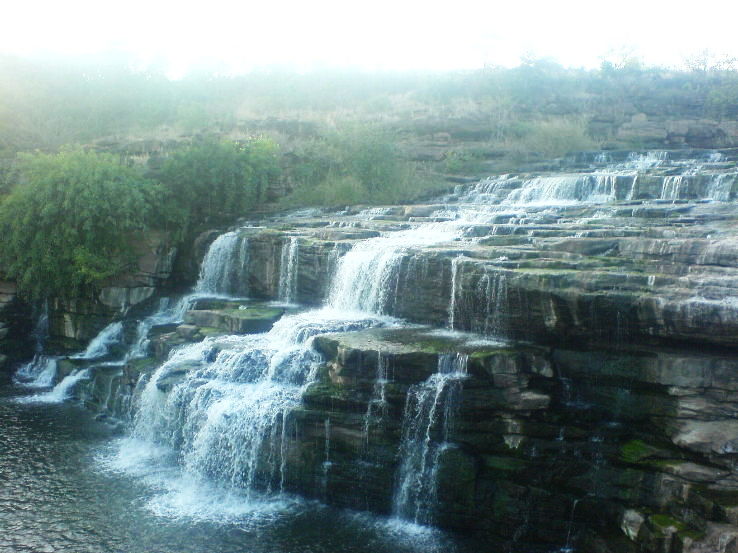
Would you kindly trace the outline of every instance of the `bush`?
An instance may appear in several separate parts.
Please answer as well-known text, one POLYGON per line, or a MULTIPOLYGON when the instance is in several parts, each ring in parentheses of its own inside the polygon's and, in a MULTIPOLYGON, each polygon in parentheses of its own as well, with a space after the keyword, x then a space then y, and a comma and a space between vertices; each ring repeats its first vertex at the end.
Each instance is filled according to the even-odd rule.
POLYGON ((330 133, 301 143, 295 150, 288 168, 289 178, 294 188, 292 193, 280 202, 282 206, 296 207, 306 205, 324 206, 331 207, 355 204, 385 204, 411 200, 440 189, 443 184, 439 178, 426 174, 415 164, 404 159, 400 146, 391 135, 375 128, 353 127, 330 133))
POLYGON ((243 143, 209 140, 194 144, 188 148, 176 153, 164 163, 159 178, 163 186, 167 211, 162 216, 162 220, 184 234, 203 225, 230 222, 247 213, 249 209, 264 201, 268 184, 279 176, 280 171, 277 145, 266 139, 256 139, 243 143))
POLYGON ((0 243, 0 263, 6 276, 15 280, 21 292, 31 297, 54 296, 74 297, 83 286, 99 284, 103 280, 125 270, 134 261, 131 246, 137 233, 145 228, 156 188, 131 169, 120 165, 114 156, 73 150, 54 155, 40 154, 20 156, 19 165, 21 179, 0 207, 0 231, 4 239, 0 243))
POLYGON ((588 135, 586 121, 581 118, 562 118, 564 117, 523 123, 517 131, 518 136, 505 141, 504 146, 508 151, 513 159, 520 160, 532 155, 537 155, 544 158, 551 158, 560 157, 568 153, 576 151, 596 149, 598 144, 588 135))

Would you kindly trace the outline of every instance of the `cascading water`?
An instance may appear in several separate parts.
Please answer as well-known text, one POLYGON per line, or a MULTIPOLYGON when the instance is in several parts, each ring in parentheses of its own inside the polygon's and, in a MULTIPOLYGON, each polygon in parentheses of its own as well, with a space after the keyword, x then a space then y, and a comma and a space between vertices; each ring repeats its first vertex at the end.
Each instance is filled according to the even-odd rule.
POLYGON ((448 444, 449 433, 459 401, 462 382, 466 377, 468 357, 459 353, 439 355, 438 370, 424 382, 411 387, 408 393, 402 421, 402 438, 399 455, 401 462, 397 478, 397 485, 393 501, 393 513, 396 517, 418 524, 432 524, 437 497, 438 475, 441 457, 448 444))
POLYGON ((592 175, 565 175, 557 177, 539 177, 525 181, 520 189, 512 191, 503 203, 509 204, 536 205, 536 204, 549 205, 583 202, 598 202, 609 201, 615 198, 615 192, 616 175, 608 174, 596 174, 592 175))
POLYGON ((388 405, 386 397, 386 389, 388 381, 388 359, 383 355, 381 351, 377 351, 377 368, 373 387, 372 394, 367 404, 367 410, 364 419, 363 431, 364 435, 364 444, 365 454, 369 449, 370 437, 372 426, 380 423, 385 416, 388 405))
POLYGON ((428 224, 404 231, 395 232, 387 235, 358 242, 349 252, 340 259, 337 271, 332 283, 328 303, 332 308, 349 312, 353 311, 384 314, 397 282, 401 260, 414 247, 430 246, 438 243, 452 240, 460 235, 460 227, 458 222, 428 224))
POLYGON ((154 373, 144 389, 135 419, 133 436, 149 444, 163 444, 177 452, 183 469, 188 473, 217 480, 229 486, 242 489, 249 495, 257 490, 282 490, 286 477, 286 455, 290 412, 300 404, 304 390, 313 380, 323 357, 312 348, 312 339, 318 334, 356 330, 385 324, 375 317, 347 318, 331 310, 320 310, 284 317, 268 333, 210 339, 180 348, 154 373))
POLYGON ((733 187, 736 180, 736 174, 730 174, 725 173, 714 175, 706 191, 706 197, 716 201, 729 201, 733 193, 733 187))
POLYGON ((675 200, 681 197, 684 180, 683 176, 668 176, 663 179, 662 188, 660 198, 666 200, 675 200))
POLYGON ((111 346, 120 343, 122 338, 123 326, 121 322, 114 322, 105 327, 96 337, 91 340, 85 351, 71 356, 72 358, 79 359, 96 359, 108 355, 110 351, 111 346))
POLYGON ((235 230, 221 235, 211 244, 202 262, 197 284, 195 288, 195 293, 201 295, 240 295, 245 297, 248 293, 246 279, 241 278, 244 270, 248 263, 249 251, 248 238, 241 236, 235 230))
POLYGON ((448 312, 448 326, 452 331, 455 327, 456 306, 457 300, 457 286, 459 266, 464 256, 456 256, 451 262, 451 275, 450 298, 448 312))
POLYGON ((139 322, 135 341, 126 354, 125 360, 146 357, 149 343, 149 333, 153 327, 181 322, 185 314, 199 297, 230 297, 229 292, 246 293, 247 287, 242 276, 244 270, 248 263, 249 251, 248 239, 233 231, 219 236, 210 246, 201 264, 198 278, 194 292, 183 296, 172 305, 170 298, 162 298, 156 311, 139 322))
POLYGON ((292 236, 283 244, 280 261, 280 272, 278 288, 278 297, 279 301, 287 304, 291 304, 296 300, 297 284, 298 252, 299 242, 297 237, 292 236))
POLYGON ((23 403, 61 403, 70 398, 77 384, 90 377, 89 369, 81 369, 75 371, 65 377, 49 391, 31 396, 17 398, 17 401, 23 403))
POLYGON ((44 300, 37 317, 37 321, 32 334, 34 341, 34 356, 31 361, 20 366, 14 375, 13 379, 16 384, 26 387, 35 388, 43 388, 51 386, 56 378, 57 366, 57 358, 44 354, 44 346, 49 334, 49 316, 48 301, 44 300))

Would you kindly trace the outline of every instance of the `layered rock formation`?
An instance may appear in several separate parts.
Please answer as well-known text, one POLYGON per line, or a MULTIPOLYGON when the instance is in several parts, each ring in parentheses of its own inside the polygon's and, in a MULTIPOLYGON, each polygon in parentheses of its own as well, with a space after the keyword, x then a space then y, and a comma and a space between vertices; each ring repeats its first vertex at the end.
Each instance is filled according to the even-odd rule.
POLYGON ((482 534, 501 548, 574 548, 583 553, 735 553, 738 549, 738 353, 738 231, 736 151, 582 155, 568 161, 569 172, 502 176, 459 189, 435 203, 278 218, 221 236, 206 255, 206 265, 219 267, 217 273, 201 272, 198 291, 251 297, 185 302, 181 316, 155 317, 137 327, 150 342, 115 367, 87 359, 60 362, 60 377, 87 366, 93 377, 78 394, 101 413, 134 420, 137 435, 178 448, 189 469, 246 489, 293 491, 337 505, 395 515, 403 520, 482 534), (294 303, 330 310, 299 311, 294 303), (280 305, 253 302, 280 299, 280 305), (242 386, 249 394, 231 395, 242 386))

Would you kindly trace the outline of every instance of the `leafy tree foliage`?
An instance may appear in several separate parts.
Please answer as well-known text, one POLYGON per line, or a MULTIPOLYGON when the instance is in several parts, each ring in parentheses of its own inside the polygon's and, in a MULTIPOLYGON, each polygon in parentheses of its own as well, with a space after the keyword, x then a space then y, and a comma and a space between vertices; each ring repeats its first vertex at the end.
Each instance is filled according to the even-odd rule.
POLYGON ((210 140, 194 144, 188 148, 174 154, 164 163, 159 177, 165 193, 166 218, 185 234, 194 228, 206 224, 228 222, 246 214, 250 208, 264 201, 268 183, 279 176, 280 170, 277 145, 266 139, 255 139, 244 143, 210 140))
POLYGON ((103 280, 122 271, 132 262, 131 246, 138 232, 144 229, 156 189, 131 169, 120 165, 114 156, 70 149, 57 154, 28 154, 20 156, 19 167, 22 180, 16 184, 0 207, 0 263, 6 276, 14 279, 23 293, 32 297, 51 296, 75 297, 83 286, 100 284, 103 280))

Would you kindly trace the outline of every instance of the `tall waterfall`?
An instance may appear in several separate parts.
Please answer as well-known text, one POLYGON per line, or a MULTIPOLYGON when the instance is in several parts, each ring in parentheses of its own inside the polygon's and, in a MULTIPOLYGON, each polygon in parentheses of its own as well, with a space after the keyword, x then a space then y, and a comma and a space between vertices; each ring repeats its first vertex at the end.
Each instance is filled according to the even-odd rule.
POLYGON ((437 497, 438 475, 441 457, 447 446, 449 433, 460 398, 461 384, 466 375, 468 358, 463 354, 445 354, 439 356, 438 370, 424 382, 411 387, 408 393, 404 410, 402 426, 402 438, 399 455, 401 462, 397 477, 397 485, 393 501, 393 514, 397 517, 419 524, 432 523, 437 497))
POLYGON ((211 245, 203 259, 195 292, 201 295, 239 295, 246 296, 248 292, 246 279, 241 278, 244 270, 248 263, 248 239, 234 231, 220 235, 211 245))
POLYGON ((297 286, 298 252, 299 242, 297 236, 291 236, 283 245, 281 253, 280 264, 280 273, 278 287, 278 299, 282 302, 290 304, 296 300, 297 286))

